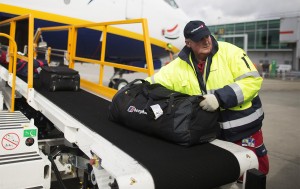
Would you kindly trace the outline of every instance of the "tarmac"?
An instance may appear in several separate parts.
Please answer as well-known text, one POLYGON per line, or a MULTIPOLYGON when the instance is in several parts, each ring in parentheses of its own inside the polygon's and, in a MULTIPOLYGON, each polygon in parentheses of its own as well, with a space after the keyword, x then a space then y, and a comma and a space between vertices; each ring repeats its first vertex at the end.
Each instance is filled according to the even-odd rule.
POLYGON ((300 139, 300 81, 298 80, 290 81, 292 80, 264 79, 264 80, 260 94, 265 114, 265 118, 263 124, 263 129, 264 141, 268 151, 270 166, 270 170, 267 176, 267 189, 300 189, 300 142, 297 140, 300 139))
MULTIPOLYGON (((295 79, 291 80, 279 78, 272 79, 268 78, 264 78, 261 90, 259 94, 261 98, 265 115, 262 130, 263 130, 264 142, 267 148, 270 164, 269 174, 267 176, 267 180, 266 189, 300 189, 300 79, 295 79)), ((84 75, 84 77, 92 81, 98 81, 98 78, 92 77, 98 74, 98 69, 92 69, 89 66, 82 65, 80 70, 89 70, 88 75, 84 75), (91 69, 92 71, 96 73, 91 73, 91 69)), ((131 81, 135 78, 144 78, 148 75, 139 73, 130 73, 122 75, 124 79, 131 81)), ((113 70, 109 70, 110 74, 104 76, 104 85, 108 85, 109 78, 112 76, 113 70)))

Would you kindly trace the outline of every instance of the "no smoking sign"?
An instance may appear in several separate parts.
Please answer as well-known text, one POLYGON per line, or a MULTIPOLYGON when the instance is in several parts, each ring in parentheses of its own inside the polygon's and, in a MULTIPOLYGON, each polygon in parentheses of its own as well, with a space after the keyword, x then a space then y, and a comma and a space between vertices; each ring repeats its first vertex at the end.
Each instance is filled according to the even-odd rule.
POLYGON ((1 142, 3 148, 7 150, 12 150, 16 148, 16 146, 17 148, 20 142, 20 139, 18 135, 15 133, 9 133, 5 135, 4 135, 1 142))

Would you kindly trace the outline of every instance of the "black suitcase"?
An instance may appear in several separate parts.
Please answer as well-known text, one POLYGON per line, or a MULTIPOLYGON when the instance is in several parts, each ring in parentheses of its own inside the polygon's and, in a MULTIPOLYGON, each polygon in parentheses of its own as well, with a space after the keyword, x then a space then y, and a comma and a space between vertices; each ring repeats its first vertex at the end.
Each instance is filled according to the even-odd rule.
POLYGON ((69 68, 64 66, 50 67, 45 67, 47 66, 43 67, 42 68, 40 75, 41 80, 43 87, 44 87, 51 91, 63 91, 63 90, 67 91, 69 90, 78 91, 80 87, 80 77, 78 71, 69 68))

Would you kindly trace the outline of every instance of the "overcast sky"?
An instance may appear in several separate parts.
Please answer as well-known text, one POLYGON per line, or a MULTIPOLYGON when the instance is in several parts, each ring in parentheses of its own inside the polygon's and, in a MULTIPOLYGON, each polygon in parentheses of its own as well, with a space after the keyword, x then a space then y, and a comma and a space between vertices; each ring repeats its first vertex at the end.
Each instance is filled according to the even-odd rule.
POLYGON ((188 16, 192 19, 196 19, 204 21, 207 25, 211 25, 229 23, 241 22, 248 21, 252 21, 258 19, 263 19, 274 18, 284 16, 292 16, 296 15, 300 16, 300 0, 175 0, 178 4, 188 16))

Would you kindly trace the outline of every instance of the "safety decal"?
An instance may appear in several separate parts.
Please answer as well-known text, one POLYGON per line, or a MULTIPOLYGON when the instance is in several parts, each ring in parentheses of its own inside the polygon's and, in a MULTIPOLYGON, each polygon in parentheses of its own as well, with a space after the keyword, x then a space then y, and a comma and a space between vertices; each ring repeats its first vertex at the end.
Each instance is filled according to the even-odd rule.
POLYGON ((13 133, 9 133, 5 135, 4 135, 1 141, 2 147, 6 150, 12 150, 18 147, 19 143, 20 143, 20 139, 18 135, 19 134, 13 133))
POLYGON ((23 137, 35 137, 37 134, 37 130, 35 129, 26 129, 28 130, 24 130, 23 137))

